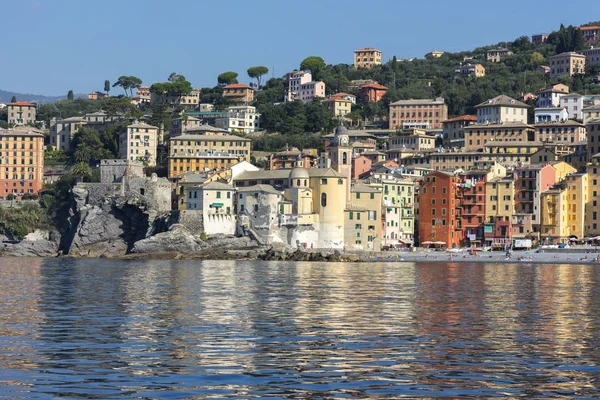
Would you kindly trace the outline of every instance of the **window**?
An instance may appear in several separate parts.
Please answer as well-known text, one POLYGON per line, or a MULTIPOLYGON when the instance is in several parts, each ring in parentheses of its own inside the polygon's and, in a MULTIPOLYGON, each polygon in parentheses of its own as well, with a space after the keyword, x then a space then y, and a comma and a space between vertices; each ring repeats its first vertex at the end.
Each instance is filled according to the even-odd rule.
POLYGON ((368 211, 368 220, 376 220, 377 218, 377 211, 368 211))
POLYGON ((327 184, 327 179, 321 179, 321 184, 323 185, 327 184))
POLYGON ((216 193, 216 198, 219 199, 221 198, 221 193, 222 192, 218 191, 216 193))
POLYGON ((327 205, 327 197, 326 193, 322 193, 321 198, 321 205, 322 207, 326 207, 327 205))

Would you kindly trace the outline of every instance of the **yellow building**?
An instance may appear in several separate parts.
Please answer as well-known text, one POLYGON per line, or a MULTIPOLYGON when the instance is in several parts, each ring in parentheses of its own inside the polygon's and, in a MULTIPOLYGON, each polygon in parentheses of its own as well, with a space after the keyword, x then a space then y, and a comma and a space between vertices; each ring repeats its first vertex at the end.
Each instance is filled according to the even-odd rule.
POLYGON ((598 158, 592 158, 592 165, 589 165, 587 169, 588 177, 588 201, 586 205, 585 215, 586 235, 588 237, 592 237, 600 235, 600 164, 598 158))
POLYGON ((568 240, 569 232, 569 227, 567 219, 567 209, 569 201, 569 192, 567 188, 563 186, 559 186, 541 193, 541 222, 540 233, 542 244, 549 244, 564 243, 568 240))
POLYGON ((351 189, 350 205, 345 214, 345 228, 344 243, 346 249, 369 250, 379 251, 384 234, 383 234, 381 218, 382 206, 382 194, 380 190, 374 187, 363 184, 354 184, 351 189))
POLYGON ((516 165, 520 163, 529 164, 531 156, 543 147, 543 144, 539 142, 534 142, 506 141, 504 142, 492 141, 485 143, 483 161, 494 161, 501 164, 510 165, 516 165))
POLYGON ((44 136, 42 131, 27 127, 19 127, 15 129, 0 129, 0 198, 5 199, 7 196, 12 195, 18 198, 26 194, 34 195, 39 193, 43 186, 44 168, 44 136))
POLYGON ((255 92, 253 88, 249 86, 244 84, 237 84, 230 84, 223 87, 223 96, 231 101, 236 104, 241 105, 247 105, 253 101, 254 99, 255 92))
POLYGON ((508 221, 515 212, 514 204, 515 200, 515 187, 514 178, 512 177, 496 177, 486 183, 486 208, 485 217, 487 223, 493 223, 499 218, 508 221))
POLYGON ((556 170, 555 177, 555 182, 559 182, 563 180, 567 175, 576 173, 577 171, 578 170, 569 164, 563 161, 557 161, 559 162, 554 162, 550 163, 555 170, 556 170))
POLYGON ((464 128, 464 136, 465 150, 480 150, 489 142, 500 142, 521 143, 534 141, 535 135, 535 130, 533 126, 518 122, 513 123, 495 124, 475 124, 464 128))
POLYGON ((485 76, 485 68, 480 64, 472 64, 468 63, 466 64, 461 66, 459 70, 459 74, 464 77, 473 77, 477 78, 485 76))
POLYGON ((231 135, 221 134, 203 134, 197 135, 188 133, 169 139, 169 178, 190 171, 202 172, 208 170, 220 170, 228 168, 236 164, 240 161, 250 161, 250 154, 251 140, 246 138, 231 135))
POLYGON ((505 95, 499 95, 475 106, 477 113, 477 124, 490 123, 495 124, 510 123, 518 123, 527 124, 528 116, 528 105, 505 95))
POLYGON ((566 52, 551 57, 549 58, 550 62, 550 77, 553 78, 565 75, 571 76, 575 74, 581 74, 585 73, 586 56, 573 52, 566 52))
POLYGON ((126 131, 120 135, 119 151, 121 159, 127 159, 132 161, 137 160, 146 162, 149 167, 156 166, 158 127, 143 123, 137 123, 127 126, 126 131))
POLYGON ((569 236, 574 236, 580 239, 585 237, 585 228, 586 222, 585 217, 586 205, 588 202, 589 196, 588 173, 573 173, 566 176, 566 182, 569 193, 569 202, 567 208, 567 223, 570 229, 569 236))
POLYGON ((362 48, 354 51, 354 65, 355 69, 362 68, 371 68, 375 65, 382 65, 382 52, 374 48, 362 48))
POLYGON ((322 101, 322 104, 326 106, 334 115, 336 117, 343 117, 351 112, 351 108, 352 102, 348 100, 341 97, 332 97, 322 101))
POLYGON ((9 124, 20 125, 25 125, 34 123, 36 120, 36 105, 31 103, 23 102, 15 102, 7 104, 7 120, 9 124))

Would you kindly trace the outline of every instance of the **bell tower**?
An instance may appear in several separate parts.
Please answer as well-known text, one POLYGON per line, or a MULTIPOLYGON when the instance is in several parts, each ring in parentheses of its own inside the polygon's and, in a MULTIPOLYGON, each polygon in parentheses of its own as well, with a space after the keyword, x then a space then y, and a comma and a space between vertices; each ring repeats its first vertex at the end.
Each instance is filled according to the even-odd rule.
POLYGON ((330 146, 329 151, 331 162, 331 167, 346 178, 346 203, 349 203, 352 172, 352 156, 353 150, 349 140, 348 130, 342 123, 336 128, 335 133, 333 146, 330 146))

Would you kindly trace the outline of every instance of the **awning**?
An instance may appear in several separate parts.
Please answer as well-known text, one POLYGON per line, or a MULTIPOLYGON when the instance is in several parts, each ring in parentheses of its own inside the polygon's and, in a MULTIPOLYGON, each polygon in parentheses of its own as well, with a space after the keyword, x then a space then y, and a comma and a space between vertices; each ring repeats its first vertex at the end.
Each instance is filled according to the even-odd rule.
POLYGON ((213 202, 212 207, 223 207, 223 203, 214 203, 213 202))

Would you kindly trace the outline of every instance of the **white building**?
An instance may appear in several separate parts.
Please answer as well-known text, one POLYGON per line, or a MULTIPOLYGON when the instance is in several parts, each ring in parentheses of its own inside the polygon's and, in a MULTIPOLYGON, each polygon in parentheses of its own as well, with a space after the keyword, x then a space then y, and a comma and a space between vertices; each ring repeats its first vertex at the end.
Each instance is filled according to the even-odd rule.
POLYGON ((312 80, 312 76, 309 72, 301 71, 293 71, 286 74, 285 80, 287 85, 285 98, 285 102, 298 100, 305 103, 310 102, 316 97, 325 98, 325 83, 320 81, 316 82, 312 80))
POLYGON ((543 89, 538 93, 538 98, 536 102, 536 107, 540 108, 543 107, 560 107, 560 98, 565 95, 569 93, 569 86, 562 84, 557 84, 543 89))
POLYGON ((207 234, 235 234, 236 220, 234 205, 234 201, 236 189, 230 185, 218 182, 212 182, 204 185, 186 187, 186 205, 187 211, 197 211, 202 212, 202 222, 203 226, 202 231, 207 234))
POLYGON ((260 115, 254 106, 232 106, 227 109, 227 117, 217 119, 215 125, 232 133, 251 133, 260 130, 260 115))
POLYGON ((543 108, 535 108, 535 123, 537 124, 541 123, 566 121, 570 117, 566 109, 559 107, 545 107, 543 108))
POLYGON ((563 95, 560 99, 560 107, 566 109, 568 114, 569 119, 583 120, 583 114, 582 110, 584 106, 584 96, 575 93, 563 95))

